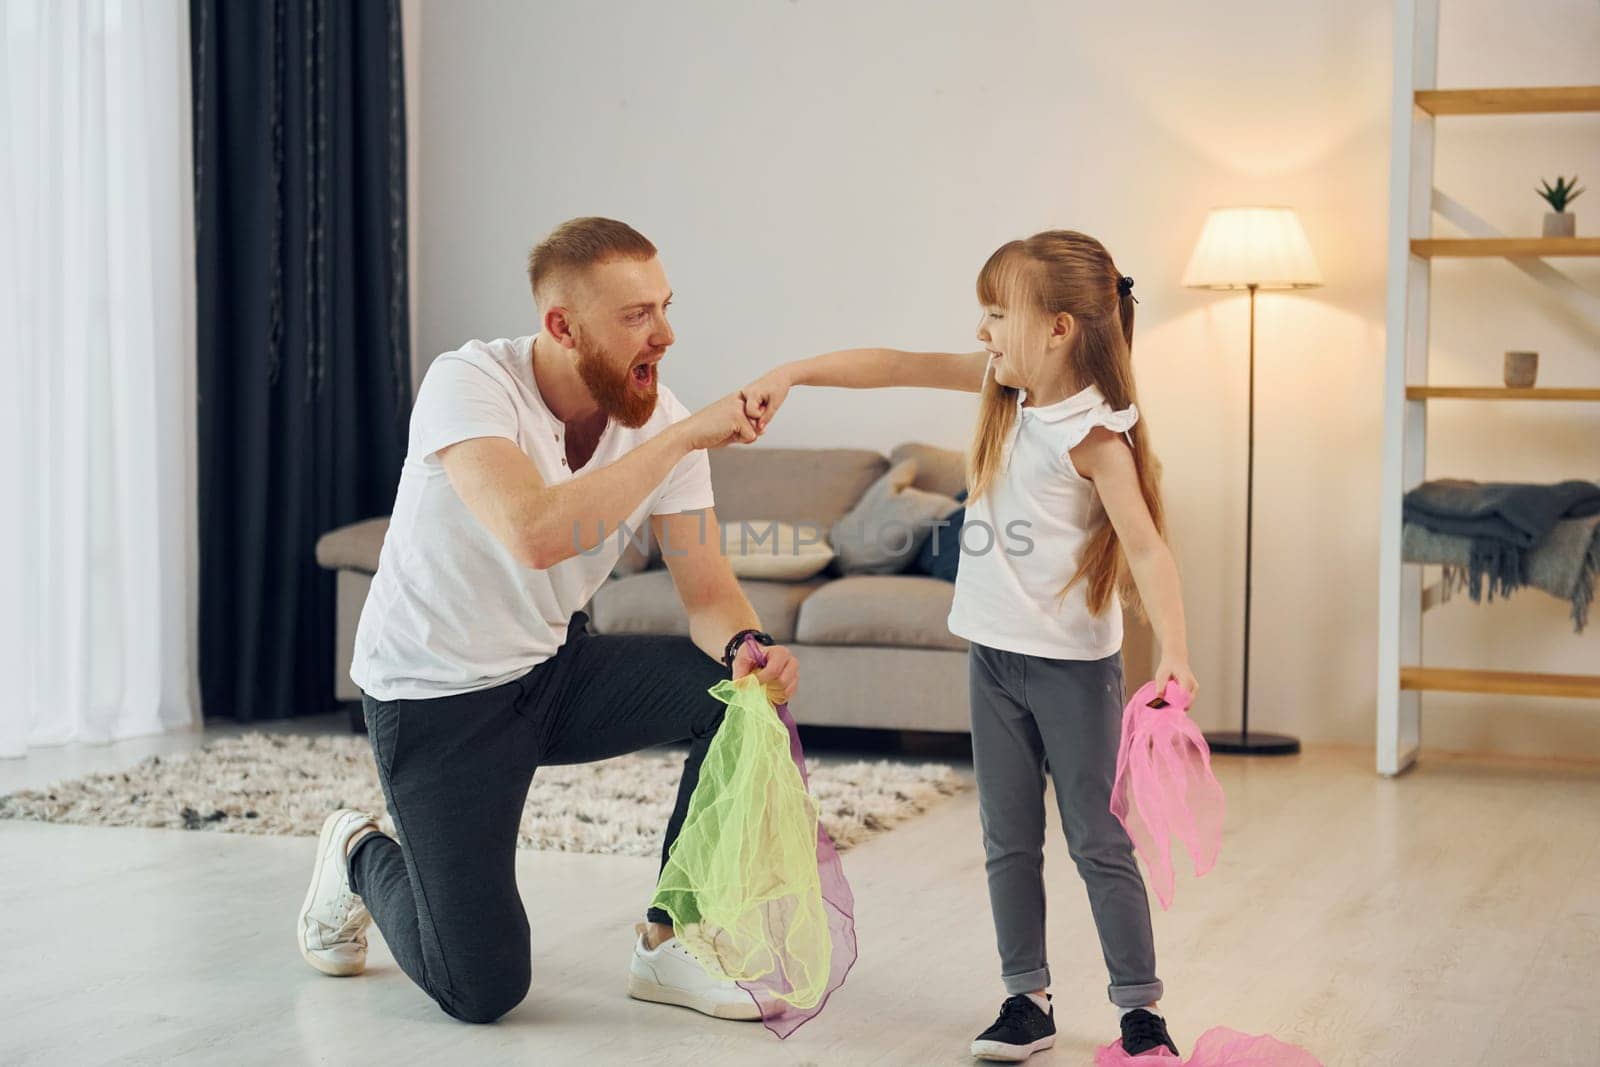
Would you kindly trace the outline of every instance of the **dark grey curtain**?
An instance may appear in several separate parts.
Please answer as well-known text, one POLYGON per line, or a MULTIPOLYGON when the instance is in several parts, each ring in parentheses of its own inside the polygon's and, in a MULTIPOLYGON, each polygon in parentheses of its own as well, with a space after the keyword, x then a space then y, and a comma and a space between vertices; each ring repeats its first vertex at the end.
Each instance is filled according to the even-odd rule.
POLYGON ((333 705, 333 581, 314 561, 314 542, 326 530, 390 510, 405 449, 410 400, 403 76, 399 0, 191 0, 199 342, 200 676, 205 714, 248 721, 327 711, 333 705))

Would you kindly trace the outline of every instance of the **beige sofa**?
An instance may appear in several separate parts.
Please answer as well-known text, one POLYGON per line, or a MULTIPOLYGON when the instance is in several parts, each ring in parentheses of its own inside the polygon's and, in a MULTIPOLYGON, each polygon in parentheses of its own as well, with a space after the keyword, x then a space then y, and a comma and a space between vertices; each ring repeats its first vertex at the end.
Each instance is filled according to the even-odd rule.
MULTIPOLYGON (((791 710, 802 724, 964 733, 968 728, 966 642, 948 633, 946 623, 954 588, 951 583, 917 574, 837 576, 832 569, 803 582, 741 581, 766 630, 794 650, 802 665, 803 687, 791 710)), ((894 461, 915 456, 918 462, 917 487, 953 496, 964 485, 961 454, 924 445, 903 445, 887 457, 872 451, 843 449, 727 448, 710 453, 718 516, 725 525, 743 520, 816 523, 826 527, 841 518, 894 461)), ((381 517, 330 532, 316 546, 319 564, 337 571, 336 696, 341 700, 360 700, 348 676, 355 628, 388 522, 381 517)), ((588 606, 593 633, 688 633, 688 622, 667 572, 659 562, 630 574, 641 558, 623 563, 588 606)), ((1124 654, 1129 682, 1153 670, 1149 630, 1129 616, 1124 654)))

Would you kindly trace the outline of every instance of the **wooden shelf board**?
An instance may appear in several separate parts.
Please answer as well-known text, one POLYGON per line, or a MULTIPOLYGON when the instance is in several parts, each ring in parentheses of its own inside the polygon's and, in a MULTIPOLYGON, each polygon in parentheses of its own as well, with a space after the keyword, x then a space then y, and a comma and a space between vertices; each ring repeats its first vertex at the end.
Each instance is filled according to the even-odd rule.
POLYGON ((1600 402, 1600 388, 1536 388, 1518 389, 1502 387, 1474 387, 1408 386, 1406 393, 1408 400, 1446 399, 1481 400, 1522 400, 1588 402, 1600 402))
POLYGON ((1505 258, 1544 257, 1600 256, 1600 237, 1575 237, 1571 238, 1427 238, 1411 239, 1411 253, 1424 258, 1445 257, 1482 257, 1505 258))
POLYGON ((1487 115, 1600 112, 1600 86, 1563 86, 1558 87, 1433 90, 1416 91, 1414 99, 1417 107, 1435 116, 1456 115, 1487 115))
POLYGON ((1600 676, 1548 674, 1415 667, 1401 669, 1401 690, 1600 699, 1600 676))

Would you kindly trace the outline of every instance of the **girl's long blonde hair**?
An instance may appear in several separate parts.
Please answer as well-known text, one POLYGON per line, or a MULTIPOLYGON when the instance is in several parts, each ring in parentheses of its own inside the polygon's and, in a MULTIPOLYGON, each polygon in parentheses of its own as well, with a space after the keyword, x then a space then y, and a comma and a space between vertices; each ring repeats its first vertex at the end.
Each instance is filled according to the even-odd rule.
MULTIPOLYGON (((986 262, 977 279, 977 297, 984 307, 1001 307, 1032 325, 1065 312, 1074 318, 1076 329, 1066 358, 1079 388, 1096 385, 1113 410, 1122 410, 1137 402, 1131 359, 1135 300, 1121 285, 1121 274, 1101 242, 1076 231, 1052 230, 1002 245, 986 262)), ((1135 611, 1144 611, 1114 528, 1108 520, 1091 536, 1076 573, 1061 591, 1063 597, 1078 581, 1088 581, 1087 600, 1091 614, 1102 614, 1119 591, 1123 602, 1135 611)), ((979 498, 994 480, 1016 419, 1018 389, 1000 385, 991 374, 984 383, 979 420, 969 460, 970 497, 979 498)), ((1134 459, 1143 496, 1158 531, 1165 537, 1164 511, 1160 493, 1160 465, 1149 446, 1146 422, 1142 416, 1131 429, 1134 459)))

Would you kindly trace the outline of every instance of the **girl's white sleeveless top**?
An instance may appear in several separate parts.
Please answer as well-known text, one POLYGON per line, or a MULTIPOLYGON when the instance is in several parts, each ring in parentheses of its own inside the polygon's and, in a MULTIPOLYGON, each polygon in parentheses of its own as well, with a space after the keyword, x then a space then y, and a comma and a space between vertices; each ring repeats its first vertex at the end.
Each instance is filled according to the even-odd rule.
POLYGON ((1098 425, 1125 435, 1139 419, 1137 409, 1113 410, 1097 387, 1092 387, 1046 407, 1025 407, 1019 391, 1016 426, 1003 453, 1000 472, 981 498, 968 501, 961 538, 962 552, 948 626, 954 635, 992 648, 1055 659, 1098 660, 1120 651, 1123 638, 1122 611, 1116 599, 1097 617, 1088 612, 1086 581, 1079 581, 1063 598, 1058 594, 1076 572, 1091 535, 1108 520, 1094 485, 1075 470, 1068 454, 1098 425))

